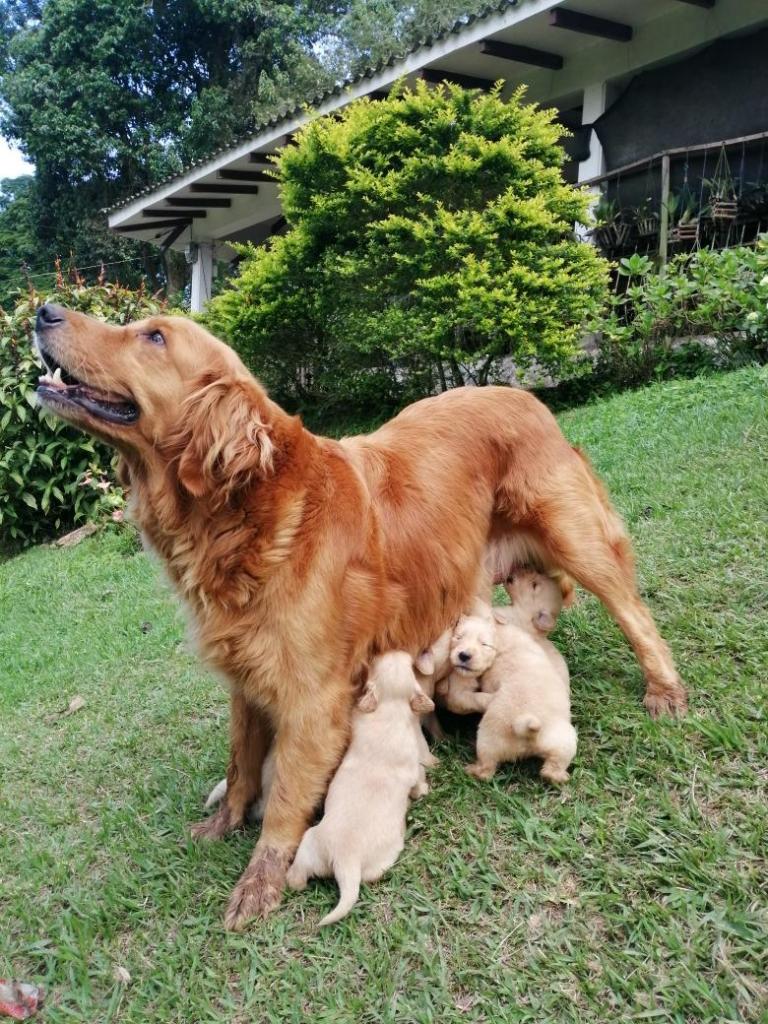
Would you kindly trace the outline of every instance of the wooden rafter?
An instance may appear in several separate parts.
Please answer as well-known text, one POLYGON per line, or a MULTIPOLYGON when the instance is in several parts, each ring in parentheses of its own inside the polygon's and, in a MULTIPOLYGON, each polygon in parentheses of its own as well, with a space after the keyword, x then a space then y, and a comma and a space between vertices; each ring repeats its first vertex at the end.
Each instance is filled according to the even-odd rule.
POLYGON ((549 20, 551 26, 615 41, 626 42, 631 41, 634 32, 630 25, 568 9, 557 8, 549 12, 549 20))
POLYGON ((217 197, 196 196, 192 197, 187 197, 168 199, 165 200, 169 206, 175 206, 187 208, 227 208, 231 206, 232 199, 224 197, 217 197))
POLYGON ((190 187, 191 191, 197 193, 215 195, 221 194, 228 195, 256 195, 259 191, 259 186, 255 184, 251 185, 245 184, 207 184, 192 184, 190 187))
POLYGON ((124 233, 153 230, 158 231, 159 229, 172 228, 180 226, 187 227, 193 222, 190 219, 180 220, 177 218, 164 221, 160 220, 152 221, 146 221, 138 223, 116 227, 112 229, 117 232, 124 233))
POLYGON ((493 80, 434 68, 424 68, 421 73, 422 79, 431 84, 439 84, 444 81, 459 85, 468 89, 478 89, 487 91, 494 85, 493 80))
POLYGON ((275 177, 265 171, 227 170, 221 170, 217 172, 217 177, 222 180, 244 182, 261 182, 276 183, 275 177))
POLYGON ((554 70, 561 70, 564 65, 564 58, 558 54, 533 48, 491 39, 487 39, 480 42, 481 52, 485 55, 534 66, 554 70))
POLYGON ((159 210, 146 210, 142 211, 142 216, 152 218, 163 218, 167 219, 169 216, 176 215, 183 218, 198 219, 207 217, 207 211, 199 209, 180 209, 176 210, 168 209, 161 209, 159 210))

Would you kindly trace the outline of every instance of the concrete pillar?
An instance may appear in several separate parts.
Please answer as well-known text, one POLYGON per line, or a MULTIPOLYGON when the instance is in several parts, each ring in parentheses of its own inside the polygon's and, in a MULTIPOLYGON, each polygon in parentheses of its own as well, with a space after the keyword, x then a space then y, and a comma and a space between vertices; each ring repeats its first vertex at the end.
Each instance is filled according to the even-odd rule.
MULTIPOLYGON (((606 111, 608 86, 606 82, 599 82, 585 88, 583 94, 582 124, 591 124, 606 111)), ((590 137, 590 156, 579 165, 579 173, 578 178, 580 182, 603 174, 605 170, 605 161, 602 147, 594 129, 590 137)))
MULTIPOLYGON (((582 124, 591 124, 605 112, 607 104, 608 84, 602 81, 586 87, 583 92, 582 124)), ((578 173, 578 181, 582 182, 603 174, 605 170, 605 160, 602 146, 593 128, 590 135, 590 154, 587 160, 580 163, 578 173)), ((576 224, 576 234, 583 239, 589 239, 588 230, 584 225, 576 224)), ((599 195, 599 189, 593 187, 592 191, 596 202, 599 195)))
POLYGON ((199 312, 203 310, 205 304, 210 300, 212 292, 213 260, 214 246, 212 242, 197 242, 196 258, 192 264, 191 294, 190 307, 192 312, 199 312))

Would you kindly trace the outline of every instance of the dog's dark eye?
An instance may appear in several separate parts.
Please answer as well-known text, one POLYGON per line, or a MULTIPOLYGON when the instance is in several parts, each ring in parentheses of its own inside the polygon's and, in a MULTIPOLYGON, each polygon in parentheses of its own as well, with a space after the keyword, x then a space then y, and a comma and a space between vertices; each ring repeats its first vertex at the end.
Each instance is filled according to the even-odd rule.
POLYGON ((159 346, 165 345, 165 340, 163 334, 159 331, 154 331, 146 335, 148 340, 154 344, 159 346))

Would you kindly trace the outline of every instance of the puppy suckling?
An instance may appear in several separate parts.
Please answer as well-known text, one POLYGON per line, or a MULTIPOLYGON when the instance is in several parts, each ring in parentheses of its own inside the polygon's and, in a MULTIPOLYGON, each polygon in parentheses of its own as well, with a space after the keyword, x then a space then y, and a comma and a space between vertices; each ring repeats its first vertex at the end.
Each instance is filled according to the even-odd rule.
MULTIPOLYGON (((262 767, 261 780, 261 793, 258 799, 248 810, 248 820, 252 822, 259 821, 263 819, 269 794, 273 783, 275 772, 275 747, 273 743, 266 756, 262 767)), ((204 808, 209 809, 223 800, 227 792, 227 779, 225 775, 213 788, 205 801, 204 808)))
POLYGON ((569 672, 564 658, 548 638, 563 604, 560 587, 553 579, 532 570, 521 570, 510 577, 505 586, 511 601, 511 608, 495 608, 497 657, 484 676, 482 684, 490 699, 477 731, 477 761, 466 770, 480 779, 488 779, 494 774, 499 763, 535 756, 543 760, 541 776, 551 782, 562 783, 568 780, 568 768, 576 753, 577 734, 570 720, 569 672))
POLYGON ((470 612, 461 616, 449 637, 449 674, 437 683, 436 691, 447 708, 457 714, 465 714, 484 711, 488 706, 491 698, 488 693, 480 692, 480 678, 491 666, 496 656, 496 633, 492 607, 489 603, 477 597, 470 612))
POLYGON ((420 690, 409 654, 402 652, 389 652, 373 660, 367 685, 352 716, 350 745, 328 788, 323 819, 305 832, 286 880, 293 889, 303 889, 310 877, 336 877, 341 894, 336 908, 319 922, 321 926, 338 921, 348 913, 357 900, 361 882, 377 881, 395 862, 404 845, 405 821, 409 800, 429 792, 421 758, 421 714, 433 710, 433 702, 420 690))

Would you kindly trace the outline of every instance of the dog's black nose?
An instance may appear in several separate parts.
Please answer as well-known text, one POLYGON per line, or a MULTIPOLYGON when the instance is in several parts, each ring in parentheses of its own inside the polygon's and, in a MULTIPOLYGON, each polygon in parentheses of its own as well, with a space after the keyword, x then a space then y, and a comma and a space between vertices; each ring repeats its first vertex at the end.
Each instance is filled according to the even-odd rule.
POLYGON ((471 653, 465 651, 461 651, 458 653, 458 657, 461 662, 465 664, 471 661, 471 657, 472 657, 471 653))
POLYGON ((36 318, 36 328, 38 331, 52 328, 60 325, 64 323, 66 319, 66 312, 63 307, 53 303, 47 303, 39 307, 36 318))

